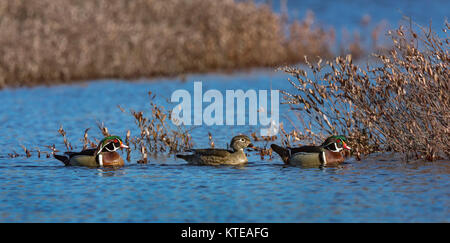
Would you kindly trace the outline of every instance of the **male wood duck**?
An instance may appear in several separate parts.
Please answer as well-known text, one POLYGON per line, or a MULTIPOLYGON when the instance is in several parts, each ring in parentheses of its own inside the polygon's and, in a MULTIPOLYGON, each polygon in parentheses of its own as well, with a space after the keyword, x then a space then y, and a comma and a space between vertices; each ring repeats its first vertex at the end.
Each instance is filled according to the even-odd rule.
POLYGON ((65 155, 54 155, 55 158, 63 162, 67 166, 73 165, 74 166, 103 167, 109 167, 122 166, 124 165, 124 161, 121 157, 116 151, 121 148, 128 148, 128 146, 124 145, 121 138, 117 136, 109 136, 102 139, 97 148, 93 149, 87 149, 80 152, 65 152, 65 155))
POLYGON ((331 136, 326 139, 320 146, 305 146, 294 148, 289 148, 291 147, 284 148, 274 144, 271 145, 272 150, 279 154, 285 164, 295 165, 310 167, 336 165, 340 163, 344 162, 344 158, 341 153, 344 149, 348 150, 352 149, 346 144, 347 139, 343 136, 331 136))
POLYGON ((215 149, 211 148, 207 149, 192 149, 187 152, 193 152, 193 154, 185 155, 178 154, 176 157, 181 158, 185 160, 190 164, 197 165, 240 165, 247 164, 248 160, 244 152, 244 148, 253 147, 253 145, 249 137, 244 135, 239 135, 234 137, 233 137, 230 143, 232 150, 220 149, 215 149))

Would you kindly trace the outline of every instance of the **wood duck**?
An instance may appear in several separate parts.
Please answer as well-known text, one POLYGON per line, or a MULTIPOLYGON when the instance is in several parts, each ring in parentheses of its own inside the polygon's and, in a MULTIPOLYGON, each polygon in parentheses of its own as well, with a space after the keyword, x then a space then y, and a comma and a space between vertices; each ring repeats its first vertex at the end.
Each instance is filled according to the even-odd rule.
POLYGON ((271 145, 272 150, 279 154, 285 164, 294 165, 298 165, 308 167, 326 166, 335 165, 344 162, 344 158, 341 153, 344 149, 348 150, 352 149, 346 144, 347 139, 343 136, 331 136, 326 139, 320 146, 305 146, 294 148, 289 148, 291 147, 284 148, 274 144, 271 145))
POLYGON ((240 165, 247 164, 248 160, 244 152, 244 148, 253 147, 253 145, 249 137, 244 135, 240 135, 233 137, 230 143, 232 150, 220 149, 215 149, 211 148, 207 149, 192 149, 187 152, 193 152, 193 154, 185 155, 178 154, 176 157, 186 160, 189 164, 198 165, 240 165))
POLYGON ((121 148, 128 148, 128 146, 124 145, 121 138, 117 136, 108 136, 101 141, 96 149, 87 149, 80 152, 65 152, 64 155, 54 155, 55 158, 63 162, 67 166, 73 165, 74 166, 101 167, 122 166, 124 165, 124 161, 121 157, 116 151, 121 148))

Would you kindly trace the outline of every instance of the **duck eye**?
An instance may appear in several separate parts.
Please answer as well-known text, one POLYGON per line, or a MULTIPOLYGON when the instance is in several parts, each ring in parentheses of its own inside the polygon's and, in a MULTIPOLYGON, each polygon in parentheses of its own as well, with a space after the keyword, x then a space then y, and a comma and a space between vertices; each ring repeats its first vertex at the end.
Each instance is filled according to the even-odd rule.
POLYGON ((343 142, 339 139, 335 142, 339 143, 343 142))
POLYGON ((245 142, 245 139, 241 138, 240 140, 241 142, 245 142))

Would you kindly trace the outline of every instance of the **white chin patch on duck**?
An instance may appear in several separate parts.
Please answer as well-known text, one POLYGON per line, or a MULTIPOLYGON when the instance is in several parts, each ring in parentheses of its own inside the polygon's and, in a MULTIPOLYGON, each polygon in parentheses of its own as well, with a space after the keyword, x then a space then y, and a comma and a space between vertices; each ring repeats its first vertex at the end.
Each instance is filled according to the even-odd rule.
POLYGON ((339 152, 343 150, 343 148, 341 148, 337 147, 336 143, 332 143, 334 144, 331 144, 329 148, 330 148, 330 151, 335 152, 339 152))

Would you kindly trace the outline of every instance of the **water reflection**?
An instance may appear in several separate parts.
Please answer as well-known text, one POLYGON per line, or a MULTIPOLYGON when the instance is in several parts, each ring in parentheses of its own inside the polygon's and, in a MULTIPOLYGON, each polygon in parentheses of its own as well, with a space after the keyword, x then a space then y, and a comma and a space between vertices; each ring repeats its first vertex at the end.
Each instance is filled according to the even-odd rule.
POLYGON ((96 170, 98 171, 97 175, 101 177, 108 177, 121 176, 126 175, 126 170, 123 169, 123 167, 106 167, 102 168, 97 168, 96 170))

